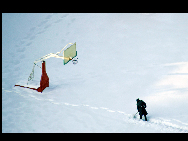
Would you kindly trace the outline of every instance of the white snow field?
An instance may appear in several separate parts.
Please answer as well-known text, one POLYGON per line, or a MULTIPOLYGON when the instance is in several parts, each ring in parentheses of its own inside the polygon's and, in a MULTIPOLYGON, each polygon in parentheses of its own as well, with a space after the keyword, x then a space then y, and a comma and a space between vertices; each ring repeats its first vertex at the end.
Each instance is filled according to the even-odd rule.
MULTIPOLYGON (((2 16, 2 133, 13 132, 59 132, 64 133, 71 132, 90 132, 98 133, 105 132, 109 133, 114 132, 129 132, 133 133, 140 132, 184 132, 188 133, 188 24, 188 14, 138 13, 56 13, 29 14, 19 13, 20 14, 3 13, 2 16), (78 64, 74 65, 71 61, 67 64, 63 66, 63 59, 51 58, 46 60, 46 71, 49 77, 49 86, 41 93, 27 88, 14 87, 15 84, 30 87, 38 88, 40 84, 40 79, 42 72, 40 68, 36 66, 34 79, 27 84, 27 80, 32 70, 33 62, 37 59, 50 53, 55 53, 61 50, 67 43, 76 43, 78 64), (140 120, 138 115, 134 120, 133 115, 137 112, 136 101, 137 98, 144 100, 147 103, 148 121, 140 120)), ((36 65, 42 66, 40 62, 36 65)))

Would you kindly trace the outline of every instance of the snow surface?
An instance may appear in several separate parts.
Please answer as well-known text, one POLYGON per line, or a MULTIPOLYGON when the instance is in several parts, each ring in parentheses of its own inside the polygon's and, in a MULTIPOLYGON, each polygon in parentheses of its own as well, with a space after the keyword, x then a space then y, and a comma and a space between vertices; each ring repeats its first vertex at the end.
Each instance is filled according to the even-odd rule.
MULTIPOLYGON (((16 14, 12 14, 2 13, 2 132, 188 132, 188 108, 187 104, 188 98, 188 14, 155 14, 145 13, 124 14, 116 13, 112 14, 104 13, 100 14, 84 13, 70 13, 16 14), (74 65, 70 62, 63 66, 63 59, 51 58, 46 60, 46 69, 50 82, 50 87, 46 89, 41 93, 26 88, 14 87, 15 84, 38 88, 40 84, 41 70, 39 67, 35 67, 35 79, 27 84, 27 80, 32 69, 35 60, 49 53, 55 53, 59 51, 68 43, 74 43, 75 41, 77 45, 78 58, 78 64, 74 65), (139 120, 138 114, 135 120, 132 116, 137 112, 136 103, 137 97, 143 100, 147 103, 148 121, 139 120)), ((41 67, 41 62, 37 64, 41 67)))

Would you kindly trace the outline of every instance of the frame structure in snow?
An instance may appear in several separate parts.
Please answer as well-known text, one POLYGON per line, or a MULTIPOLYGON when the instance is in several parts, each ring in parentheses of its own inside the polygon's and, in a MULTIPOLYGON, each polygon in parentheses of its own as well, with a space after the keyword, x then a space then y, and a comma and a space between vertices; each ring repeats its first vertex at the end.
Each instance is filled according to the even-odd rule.
POLYGON ((34 90, 35 90, 42 93, 43 90, 47 87, 49 87, 49 78, 46 72, 45 60, 44 62, 43 60, 42 65, 42 73, 40 83, 40 88, 39 86, 36 90, 36 88, 32 88, 19 85, 14 85, 17 86, 25 88, 28 88, 34 90))
POLYGON ((28 86, 28 82, 34 78, 34 71, 35 65, 39 67, 37 64, 38 62, 42 62, 42 72, 40 84, 40 87, 36 89, 37 88, 32 88, 19 85, 15 85, 15 86, 19 86, 20 87, 32 89, 42 93, 43 90, 47 87, 49 87, 49 78, 46 72, 45 60, 52 57, 60 58, 64 60, 64 65, 66 64, 75 57, 77 56, 76 46, 76 42, 73 44, 74 43, 69 43, 59 52, 55 53, 51 53, 44 56, 34 61, 33 69, 32 70, 31 75, 30 73, 27 83, 28 86), (65 50, 64 50, 68 44, 72 44, 72 45, 65 50), (59 56, 59 55, 63 50, 63 56, 59 56))

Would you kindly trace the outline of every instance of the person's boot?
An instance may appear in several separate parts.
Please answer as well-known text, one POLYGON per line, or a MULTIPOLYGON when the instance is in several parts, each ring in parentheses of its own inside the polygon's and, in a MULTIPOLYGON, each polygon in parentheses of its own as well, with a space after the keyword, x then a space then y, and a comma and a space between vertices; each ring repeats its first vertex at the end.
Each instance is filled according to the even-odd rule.
POLYGON ((140 119, 142 119, 142 115, 140 115, 140 119))

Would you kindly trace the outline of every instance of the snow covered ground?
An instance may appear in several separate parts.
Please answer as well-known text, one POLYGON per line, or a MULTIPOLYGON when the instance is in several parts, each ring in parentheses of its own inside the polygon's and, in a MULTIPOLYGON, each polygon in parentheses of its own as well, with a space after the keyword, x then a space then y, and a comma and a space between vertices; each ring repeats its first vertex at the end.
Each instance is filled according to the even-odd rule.
MULTIPOLYGON (((188 108, 187 104, 188 100, 188 14, 152 14, 136 13, 122 14, 118 13, 112 14, 104 13, 100 14, 82 13, 64 13, 24 14, 3 14, 2 15, 2 132, 188 132, 188 108), (41 93, 28 89, 13 86, 16 84, 38 88, 40 84, 41 69, 35 66, 35 79, 27 84, 27 80, 33 66, 33 62, 37 59, 49 53, 55 53, 59 51, 68 43, 72 43, 76 42, 78 55, 78 64, 74 65, 70 62, 63 66, 63 59, 51 58, 46 60, 46 69, 50 82, 50 86, 41 93), (148 121, 146 122, 138 118, 134 119, 133 116, 137 111, 136 102, 137 97, 143 100, 147 103, 148 121)), ((41 62, 37 64, 41 67, 41 62)))

